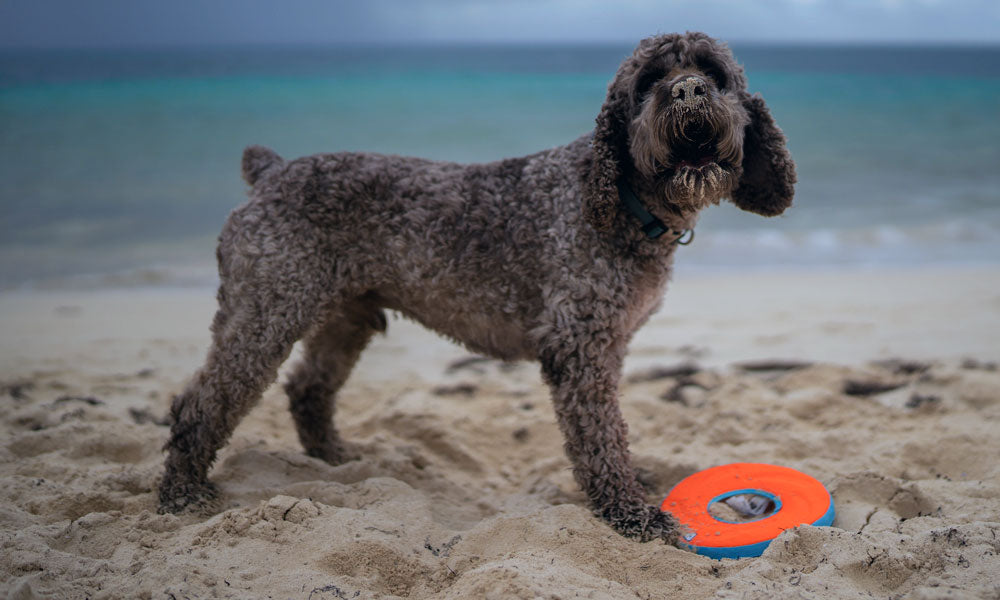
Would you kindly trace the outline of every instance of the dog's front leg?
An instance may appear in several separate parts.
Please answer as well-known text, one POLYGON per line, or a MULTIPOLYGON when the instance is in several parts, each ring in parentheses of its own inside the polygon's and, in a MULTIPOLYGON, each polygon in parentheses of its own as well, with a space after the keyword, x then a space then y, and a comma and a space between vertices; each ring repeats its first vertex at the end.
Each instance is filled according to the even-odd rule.
POLYGON ((565 439, 565 450, 572 464, 575 478, 587 495, 596 515, 602 518, 623 535, 645 541, 661 539, 673 544, 676 537, 676 523, 670 515, 647 503, 643 489, 637 481, 631 462, 627 439, 627 428, 619 408, 617 390, 624 351, 606 350, 592 340, 583 343, 570 345, 561 344, 541 359, 543 376, 551 388, 558 422, 565 439))

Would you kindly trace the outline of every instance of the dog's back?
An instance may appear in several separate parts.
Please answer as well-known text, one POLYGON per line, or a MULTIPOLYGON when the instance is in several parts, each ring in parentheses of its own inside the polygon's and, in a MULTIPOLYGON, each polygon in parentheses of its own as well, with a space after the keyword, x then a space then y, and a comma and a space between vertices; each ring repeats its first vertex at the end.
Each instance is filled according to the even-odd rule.
POLYGON ((530 156, 469 165, 398 156, 349 152, 315 155, 286 162, 274 152, 261 146, 251 146, 243 153, 243 178, 251 185, 250 202, 235 211, 226 228, 220 247, 220 262, 239 249, 239 238, 252 230, 244 224, 248 219, 257 223, 254 249, 266 243, 285 256, 302 248, 313 248, 313 261, 323 261, 316 278, 335 273, 328 285, 332 294, 365 297, 382 308, 393 309, 477 351, 506 359, 532 359, 537 354, 529 333, 539 326, 545 306, 553 300, 544 296, 564 287, 555 281, 568 275, 536 259, 567 254, 566 263, 578 262, 569 257, 590 245, 579 241, 580 197, 571 190, 583 177, 566 164, 564 169, 551 169, 554 154, 578 155, 577 149, 557 148, 530 156), (275 245, 276 230, 296 232, 275 245))

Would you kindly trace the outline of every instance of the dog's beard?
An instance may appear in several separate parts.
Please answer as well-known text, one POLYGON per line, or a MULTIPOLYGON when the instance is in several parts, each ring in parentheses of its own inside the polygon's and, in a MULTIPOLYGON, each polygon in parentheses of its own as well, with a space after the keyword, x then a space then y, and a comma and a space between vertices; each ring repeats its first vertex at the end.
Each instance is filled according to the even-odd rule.
POLYGON ((675 103, 664 107, 652 96, 645 103, 630 129, 630 149, 635 167, 663 193, 667 202, 683 210, 697 210, 718 202, 729 195, 736 184, 738 170, 742 161, 743 132, 746 116, 739 110, 737 101, 721 98, 713 102, 705 101, 693 108, 675 103))
POLYGON ((665 182, 665 193, 669 201, 684 210, 698 210, 712 204, 718 204, 733 188, 733 177, 731 172, 714 161, 702 166, 686 166, 678 168, 665 182))

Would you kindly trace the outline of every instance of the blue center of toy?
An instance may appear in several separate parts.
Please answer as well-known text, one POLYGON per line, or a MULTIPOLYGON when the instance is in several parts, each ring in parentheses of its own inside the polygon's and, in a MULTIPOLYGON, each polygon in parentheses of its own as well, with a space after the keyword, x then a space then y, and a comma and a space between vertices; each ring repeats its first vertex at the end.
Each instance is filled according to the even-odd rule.
POLYGON ((782 506, 781 499, 777 496, 764 490, 754 489, 740 489, 726 492, 718 495, 711 499, 706 508, 712 518, 723 523, 736 524, 740 524, 758 521, 772 516, 776 514, 780 511, 782 506), (772 509, 752 518, 739 521, 731 521, 717 517, 709 510, 715 502, 725 501, 726 499, 738 495, 751 495, 765 498, 771 502, 773 506, 772 509))

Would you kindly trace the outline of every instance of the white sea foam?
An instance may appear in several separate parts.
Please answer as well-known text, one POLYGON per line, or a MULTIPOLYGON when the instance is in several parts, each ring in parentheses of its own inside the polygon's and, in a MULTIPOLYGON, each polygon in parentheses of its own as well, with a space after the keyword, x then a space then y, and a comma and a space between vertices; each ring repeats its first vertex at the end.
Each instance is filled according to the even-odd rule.
MULTIPOLYGON (((679 249, 676 262, 677 268, 683 271, 722 271, 734 269, 770 269, 835 266, 872 268, 927 264, 994 263, 1000 261, 1000 224, 954 220, 905 228, 889 225, 849 229, 786 230, 767 228, 744 230, 699 228, 694 243, 679 249)), ((206 249, 204 260, 145 265, 121 269, 88 272, 33 279, 6 288, 57 290, 83 290, 113 288, 170 288, 185 287, 214 288, 218 282, 213 254, 206 249)))
POLYGON ((103 272, 93 272, 72 274, 27 280, 9 289, 49 291, 78 290, 154 288, 201 288, 210 289, 217 286, 218 278, 215 264, 207 261, 199 264, 154 265, 103 272))
POLYGON ((955 220, 946 222, 908 227, 885 225, 844 229, 784 230, 775 228, 744 230, 722 230, 698 229, 696 243, 681 250, 676 261, 681 268, 703 268, 809 266, 813 265, 868 266, 933 263, 995 262, 1000 260, 1000 224, 955 220))

